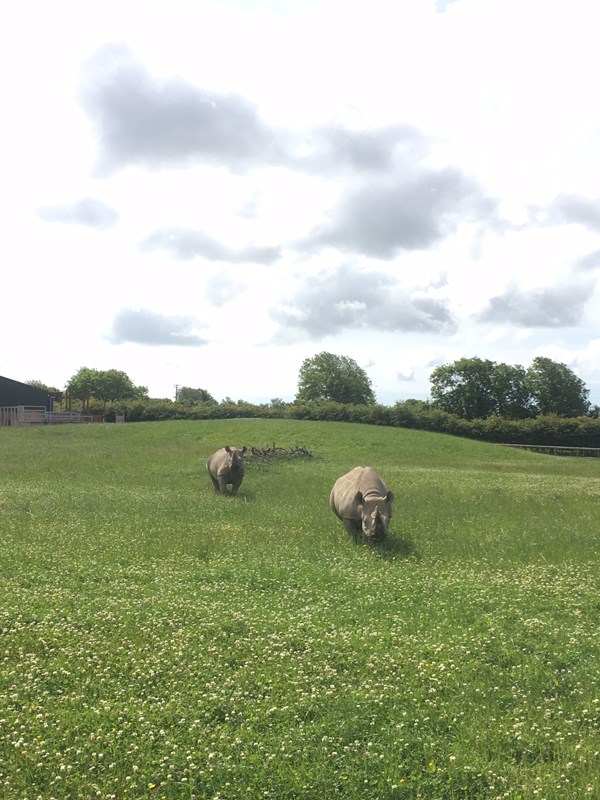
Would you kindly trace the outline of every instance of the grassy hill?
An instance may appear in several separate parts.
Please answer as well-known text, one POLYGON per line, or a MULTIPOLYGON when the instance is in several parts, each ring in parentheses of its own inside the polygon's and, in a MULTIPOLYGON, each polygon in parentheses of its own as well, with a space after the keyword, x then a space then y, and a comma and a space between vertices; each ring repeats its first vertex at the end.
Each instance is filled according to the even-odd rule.
POLYGON ((299 798, 529 798, 600 797, 599 534, 600 463, 593 459, 556 458, 424 432, 340 423, 244 419, 0 430, 0 797, 13 798, 299 798), (396 494, 389 540, 378 548, 354 544, 327 506, 334 479, 357 464, 375 467, 396 494), (263 447, 274 443, 282 448, 306 447, 314 457, 249 463, 237 498, 215 495, 203 465, 208 455, 225 444, 263 447))

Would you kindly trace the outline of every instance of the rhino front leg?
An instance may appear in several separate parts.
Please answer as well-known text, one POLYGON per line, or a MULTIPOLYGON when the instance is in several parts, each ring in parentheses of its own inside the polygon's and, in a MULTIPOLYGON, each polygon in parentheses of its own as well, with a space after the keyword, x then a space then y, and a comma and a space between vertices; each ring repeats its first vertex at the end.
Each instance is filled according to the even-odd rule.
POLYGON ((227 481, 226 477, 222 476, 218 476, 217 485, 217 489, 220 493, 225 494, 227 494, 227 481))
POLYGON ((232 485, 231 494, 235 496, 242 482, 243 478, 236 478, 232 481, 232 485))
POLYGON ((356 520, 348 518, 344 518, 342 520, 345 530, 355 538, 361 533, 362 529, 361 525, 356 520))

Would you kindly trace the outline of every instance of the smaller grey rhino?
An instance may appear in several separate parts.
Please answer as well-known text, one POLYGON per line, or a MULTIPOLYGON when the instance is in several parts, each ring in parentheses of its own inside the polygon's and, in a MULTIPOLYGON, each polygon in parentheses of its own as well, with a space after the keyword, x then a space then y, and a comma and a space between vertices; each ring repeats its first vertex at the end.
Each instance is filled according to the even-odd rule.
POLYGON ((225 446, 211 455, 206 462, 206 466, 214 488, 218 493, 227 494, 227 486, 231 485, 231 495, 235 495, 237 491, 242 483, 244 476, 244 461, 243 457, 246 450, 245 446, 241 449, 229 446, 225 446))
POLYGON ((330 495, 330 506, 332 511, 343 523, 346 530, 356 538, 363 533, 369 542, 381 541, 387 537, 389 520, 391 520, 393 495, 385 483, 374 469, 369 467, 356 467, 336 480, 330 495))

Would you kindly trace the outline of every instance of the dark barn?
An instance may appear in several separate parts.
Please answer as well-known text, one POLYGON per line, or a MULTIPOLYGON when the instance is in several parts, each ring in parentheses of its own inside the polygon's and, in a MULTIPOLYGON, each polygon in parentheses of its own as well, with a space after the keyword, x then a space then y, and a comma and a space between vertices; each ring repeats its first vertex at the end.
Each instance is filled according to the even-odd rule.
POLYGON ((45 424, 48 415, 53 411, 53 395, 39 388, 4 377, 0 375, 0 425, 14 425, 19 426, 33 424, 45 424))

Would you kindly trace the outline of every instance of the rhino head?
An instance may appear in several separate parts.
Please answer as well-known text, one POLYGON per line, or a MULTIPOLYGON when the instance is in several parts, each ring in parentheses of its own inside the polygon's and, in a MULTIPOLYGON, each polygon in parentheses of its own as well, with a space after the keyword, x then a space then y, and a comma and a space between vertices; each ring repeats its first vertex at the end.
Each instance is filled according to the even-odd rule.
POLYGON ((242 449, 234 448, 236 447, 225 446, 225 450, 227 454, 227 465, 233 472, 243 470, 244 466, 244 461, 243 456, 246 451, 245 445, 242 449))
POLYGON ((390 490, 384 497, 378 497, 365 499, 360 491, 357 495, 358 509, 360 514, 362 530, 366 538, 371 542, 383 541, 387 537, 389 521, 392 515, 391 504, 393 496, 390 490))

